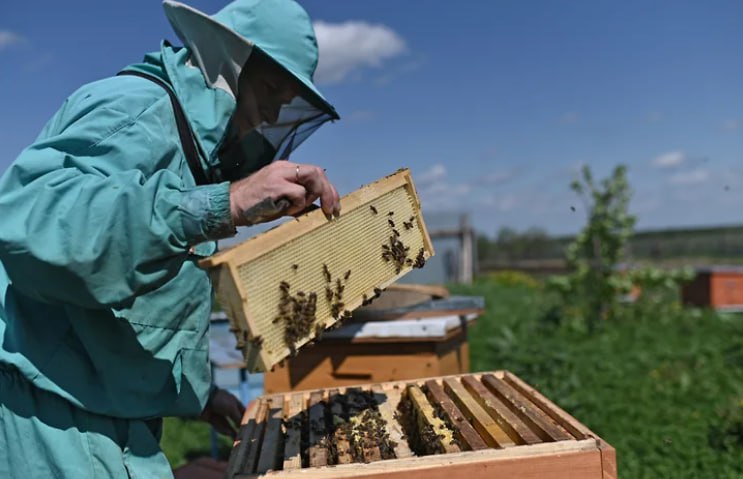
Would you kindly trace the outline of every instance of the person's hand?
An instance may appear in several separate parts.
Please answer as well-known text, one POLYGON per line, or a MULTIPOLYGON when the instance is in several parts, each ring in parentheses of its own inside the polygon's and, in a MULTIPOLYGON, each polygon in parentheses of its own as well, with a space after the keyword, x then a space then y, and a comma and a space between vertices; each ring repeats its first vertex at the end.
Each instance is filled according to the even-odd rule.
POLYGON ((245 409, 241 402, 233 395, 225 390, 219 388, 215 388, 199 418, 202 420, 211 424, 217 432, 235 438, 245 409))
POLYGON ((244 226, 273 220, 283 215, 296 215, 301 213, 316 200, 320 199, 322 210, 329 219, 340 214, 340 201, 338 193, 327 177, 323 169, 313 165, 295 163, 287 161, 275 161, 249 176, 230 185, 230 199, 233 222, 237 226, 244 226), (289 200, 288 208, 281 210, 271 209, 281 199, 289 200))

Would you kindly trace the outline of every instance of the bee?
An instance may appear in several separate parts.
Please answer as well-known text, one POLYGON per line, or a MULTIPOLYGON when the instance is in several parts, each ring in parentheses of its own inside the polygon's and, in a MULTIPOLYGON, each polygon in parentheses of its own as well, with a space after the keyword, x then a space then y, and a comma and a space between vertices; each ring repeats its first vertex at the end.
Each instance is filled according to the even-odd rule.
POLYGON ((329 283, 331 282, 332 278, 331 274, 326 264, 323 264, 323 272, 326 282, 329 283))
POLYGON ((349 270, 345 273, 344 277, 344 281, 348 281, 349 278, 351 274, 351 270, 349 270))
POLYGON ((400 235, 401 234, 397 231, 399 230, 394 229, 392 230, 395 237, 399 237, 400 235))
POLYGON ((372 213, 376 215, 378 212, 376 208, 372 205, 370 205, 370 209, 372 212, 372 213))
POLYGON ((412 222, 403 222, 403 224, 406 230, 409 230, 413 228, 413 226, 412 222))
POLYGON ((298 264, 292 264, 291 267, 293 271, 297 271, 299 266, 298 264))
POLYGON ((380 288, 374 288, 374 292, 375 298, 379 297, 381 295, 382 291, 380 288))
POLYGON ((332 301, 334 294, 331 288, 326 286, 325 291, 325 295, 328 302, 332 301))
POLYGON ((396 226, 393 220, 392 219, 388 219, 388 223, 392 228, 396 228, 394 227, 396 226))
POLYGON ((393 216, 394 214, 393 210, 392 212, 391 210, 388 214, 388 216, 393 216))
POLYGON ((282 290, 284 292, 288 292, 290 287, 289 283, 288 283, 285 281, 281 281, 280 286, 280 290, 282 290))
POLYGON ((251 341, 256 347, 260 347, 263 344, 264 340, 262 336, 258 335, 251 340, 251 341))

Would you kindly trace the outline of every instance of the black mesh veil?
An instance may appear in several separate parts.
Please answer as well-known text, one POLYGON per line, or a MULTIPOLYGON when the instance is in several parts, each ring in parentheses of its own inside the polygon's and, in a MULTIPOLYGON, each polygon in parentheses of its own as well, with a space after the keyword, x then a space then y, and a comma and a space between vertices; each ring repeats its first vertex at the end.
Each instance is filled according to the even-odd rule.
POLYGON ((237 107, 230 122, 226 135, 219 149, 220 179, 233 181, 246 176, 275 160, 287 159, 298 146, 327 121, 339 118, 332 106, 258 48, 254 47, 241 72, 238 84, 237 107))

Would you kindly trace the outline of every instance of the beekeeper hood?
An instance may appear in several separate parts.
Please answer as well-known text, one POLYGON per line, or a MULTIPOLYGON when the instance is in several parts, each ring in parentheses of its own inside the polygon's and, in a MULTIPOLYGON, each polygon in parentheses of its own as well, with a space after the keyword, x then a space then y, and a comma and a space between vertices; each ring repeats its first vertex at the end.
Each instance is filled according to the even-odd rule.
POLYGON ((295 148, 326 121, 340 118, 335 110, 324 98, 312 83, 318 59, 318 48, 312 24, 305 10, 292 0, 235 0, 211 17, 186 5, 174 1, 166 0, 164 6, 165 12, 176 33, 191 53, 191 62, 201 70, 209 87, 225 90, 235 98, 236 106, 217 151, 219 166, 215 175, 217 180, 237 180, 277 159, 286 159, 295 148))

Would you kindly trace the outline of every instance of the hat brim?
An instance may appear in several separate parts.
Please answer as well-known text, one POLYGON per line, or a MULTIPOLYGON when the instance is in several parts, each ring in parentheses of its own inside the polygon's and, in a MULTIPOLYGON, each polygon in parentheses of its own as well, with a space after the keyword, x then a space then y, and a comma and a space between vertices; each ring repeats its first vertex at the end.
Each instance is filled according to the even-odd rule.
MULTIPOLYGON (((163 0, 163 6, 165 13, 175 32, 184 44, 189 47, 193 39, 201 37, 204 31, 210 31, 221 37, 226 42, 236 45, 244 46, 242 58, 232 59, 242 66, 249 56, 253 48, 257 48, 280 67, 304 86, 308 95, 307 101, 336 120, 340 118, 334 107, 327 101, 315 86, 310 78, 290 69, 274 58, 266 51, 225 25, 215 20, 201 11, 179 2, 171 0, 163 0)), ((191 51, 197 50, 191 47, 191 51)))

